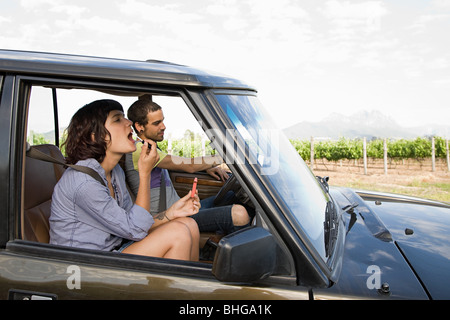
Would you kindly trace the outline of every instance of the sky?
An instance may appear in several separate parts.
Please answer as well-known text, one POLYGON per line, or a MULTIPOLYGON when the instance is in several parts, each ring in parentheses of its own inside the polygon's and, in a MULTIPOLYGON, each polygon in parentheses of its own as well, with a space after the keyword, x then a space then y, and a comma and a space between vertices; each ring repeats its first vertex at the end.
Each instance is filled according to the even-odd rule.
POLYGON ((65 53, 139 60, 154 59, 167 61, 222 73, 241 80, 257 88, 259 99, 282 129, 302 121, 319 121, 334 112, 350 115, 361 110, 377 110, 397 121, 402 126, 407 127, 425 124, 448 124, 450 119, 450 0, 322 0, 214 0, 166 1, 140 0, 0 0, 0 48, 65 53))

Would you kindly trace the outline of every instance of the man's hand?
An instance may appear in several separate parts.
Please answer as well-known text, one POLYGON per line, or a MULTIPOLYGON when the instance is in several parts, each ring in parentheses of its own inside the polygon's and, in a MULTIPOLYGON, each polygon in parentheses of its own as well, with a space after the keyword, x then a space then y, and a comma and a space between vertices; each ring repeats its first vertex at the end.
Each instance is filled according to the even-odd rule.
POLYGON ((220 181, 226 181, 229 177, 229 176, 226 170, 222 169, 220 166, 216 166, 206 170, 207 173, 211 176, 220 181))

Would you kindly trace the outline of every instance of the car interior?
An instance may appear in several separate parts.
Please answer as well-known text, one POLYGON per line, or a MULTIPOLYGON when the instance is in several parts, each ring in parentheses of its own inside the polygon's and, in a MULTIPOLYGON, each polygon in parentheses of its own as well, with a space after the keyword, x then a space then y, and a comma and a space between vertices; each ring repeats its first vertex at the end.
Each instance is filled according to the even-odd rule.
MULTIPOLYGON (((32 147, 60 161, 65 162, 63 145, 64 137, 64 130, 68 125, 71 117, 80 107, 94 100, 108 98, 119 101, 122 105, 126 114, 127 108, 143 93, 137 92, 110 91, 55 85, 37 85, 31 87, 28 108, 27 135, 27 145, 32 147)), ((65 170, 64 166, 27 156, 25 161, 21 234, 23 240, 45 243, 49 243, 49 219, 53 189, 65 170)), ((158 94, 152 94, 153 100, 161 105, 165 116, 167 147, 169 152, 180 155, 184 147, 174 146, 175 142, 179 142, 185 137, 200 137, 203 131, 201 127, 182 98, 171 93, 170 95, 158 94)), ((183 197, 192 187, 195 176, 198 180, 197 188, 201 199, 217 195, 224 186, 224 182, 216 180, 205 172, 190 173, 178 171, 170 171, 170 178, 178 194, 183 197)), ((203 262, 212 263, 215 245, 222 235, 211 233, 202 233, 200 247, 203 251, 203 262)), ((202 148, 194 151, 202 156, 206 151, 198 142, 194 147, 202 148)), ((232 183, 227 185, 227 190, 236 187, 237 182, 234 178, 232 183)), ((203 144, 205 139, 200 139, 203 144)), ((191 140, 188 144, 195 143, 191 140)))

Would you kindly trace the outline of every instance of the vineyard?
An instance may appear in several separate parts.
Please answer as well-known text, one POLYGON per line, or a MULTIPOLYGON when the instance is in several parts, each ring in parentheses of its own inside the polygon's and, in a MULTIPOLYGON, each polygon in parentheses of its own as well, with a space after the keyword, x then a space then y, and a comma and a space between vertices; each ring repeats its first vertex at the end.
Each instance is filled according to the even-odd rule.
POLYGON ((385 192, 403 194, 442 201, 450 202, 450 171, 448 141, 442 138, 435 137, 430 139, 422 138, 417 138, 413 140, 396 140, 380 139, 369 141, 342 138, 337 141, 309 141, 291 140, 292 144, 317 176, 330 176, 330 185, 385 192))
MULTIPOLYGON (((342 138, 336 141, 319 141, 314 143, 312 149, 311 140, 291 140, 291 142, 301 157, 305 160, 311 160, 311 149, 314 153, 314 159, 325 159, 329 161, 334 161, 358 159, 362 159, 364 148, 362 139, 353 139, 342 138)), ((433 153, 432 139, 420 138, 413 140, 407 140, 403 139, 397 140, 387 140, 387 154, 388 158, 397 160, 414 159, 420 160, 432 157, 433 153)), ((367 142, 367 158, 379 159, 383 159, 385 147, 384 139, 377 139, 367 142)), ((445 139, 435 136, 434 141, 435 157, 445 159, 448 153, 448 143, 445 139)))
POLYGON ((342 138, 337 141, 310 141, 290 140, 298 152, 311 168, 317 176, 330 176, 330 185, 402 194, 443 201, 450 202, 450 171, 448 141, 438 137, 428 139, 424 138, 417 138, 413 140, 390 140, 380 139, 367 142, 363 140, 353 140, 342 138))

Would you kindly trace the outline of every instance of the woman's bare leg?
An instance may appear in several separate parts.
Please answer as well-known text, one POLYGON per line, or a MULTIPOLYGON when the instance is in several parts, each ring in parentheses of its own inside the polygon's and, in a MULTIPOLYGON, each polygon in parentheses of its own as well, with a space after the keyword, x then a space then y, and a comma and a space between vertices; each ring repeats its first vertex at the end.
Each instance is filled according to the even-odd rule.
POLYGON ((150 231, 147 237, 146 237, 140 241, 134 243, 122 251, 124 253, 167 258, 185 260, 191 260, 193 243, 193 239, 189 227, 183 222, 174 220, 158 227, 150 231))
POLYGON ((186 217, 187 218, 179 218, 175 220, 184 223, 188 228, 190 232, 192 239, 191 254, 191 258, 190 260, 194 261, 198 261, 199 259, 199 248, 200 236, 198 226, 194 219, 186 217))

